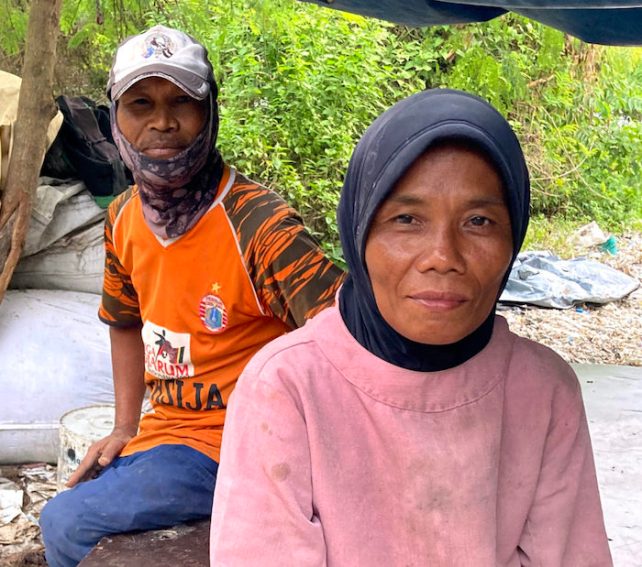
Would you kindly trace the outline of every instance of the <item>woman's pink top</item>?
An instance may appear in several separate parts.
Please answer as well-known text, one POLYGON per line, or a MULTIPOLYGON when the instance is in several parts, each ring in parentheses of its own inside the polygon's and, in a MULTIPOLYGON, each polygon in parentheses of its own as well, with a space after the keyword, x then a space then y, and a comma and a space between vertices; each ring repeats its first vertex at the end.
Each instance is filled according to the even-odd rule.
POLYGON ((212 517, 211 556, 212 566, 295 567, 454 567, 592 567, 612 565, 605 532, 588 429, 579 384, 572 368, 550 349, 512 334, 503 318, 497 316, 492 339, 483 351, 457 368, 429 373, 405 370, 377 358, 357 343, 347 330, 336 307, 324 311, 301 328, 268 344, 250 362, 234 390, 227 416, 212 517))

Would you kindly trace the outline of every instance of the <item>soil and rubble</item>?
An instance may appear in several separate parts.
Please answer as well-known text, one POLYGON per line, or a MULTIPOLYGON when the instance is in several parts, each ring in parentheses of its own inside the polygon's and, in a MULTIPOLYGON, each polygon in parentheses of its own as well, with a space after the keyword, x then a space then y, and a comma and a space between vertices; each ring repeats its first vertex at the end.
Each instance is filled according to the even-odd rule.
POLYGON ((40 513, 46 502, 56 494, 56 468, 50 464, 37 463, 18 466, 0 466, 0 566, 5 567, 25 567, 46 565, 38 524, 40 513))

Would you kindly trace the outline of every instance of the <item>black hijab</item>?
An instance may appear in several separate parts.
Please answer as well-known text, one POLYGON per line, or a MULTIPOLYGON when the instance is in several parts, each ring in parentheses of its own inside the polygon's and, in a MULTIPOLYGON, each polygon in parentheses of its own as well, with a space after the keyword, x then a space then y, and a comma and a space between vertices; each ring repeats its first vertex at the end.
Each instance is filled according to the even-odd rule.
MULTIPOLYGON (((417 159, 430 147, 451 141, 473 147, 488 159, 500 175, 510 216, 513 246, 512 264, 517 255, 525 237, 529 217, 530 187, 526 163, 518 140, 507 121, 487 102, 471 94, 447 89, 435 89, 416 94, 397 103, 373 122, 355 148, 347 172, 338 209, 339 232, 349 273, 339 295, 339 306, 342 317, 350 332, 360 344, 376 356, 397 366, 416 371, 440 371, 459 365, 477 354, 488 344, 493 330, 494 308, 478 329, 456 343, 445 345, 431 345, 414 342, 397 333, 384 319, 378 309, 365 263, 365 247, 371 223, 378 209, 393 190, 397 182, 417 159)), ((500 288, 500 294, 510 274, 510 266, 500 288)))

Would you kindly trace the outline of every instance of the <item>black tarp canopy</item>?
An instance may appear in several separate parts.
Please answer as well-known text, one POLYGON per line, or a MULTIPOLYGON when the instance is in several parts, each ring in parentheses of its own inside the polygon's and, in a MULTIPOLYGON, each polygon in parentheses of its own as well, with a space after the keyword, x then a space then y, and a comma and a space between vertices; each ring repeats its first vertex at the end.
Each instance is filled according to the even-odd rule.
POLYGON ((432 0, 303 0, 340 10, 416 27, 445 24, 480 22, 489 20, 511 11, 525 16, 566 32, 587 42, 609 45, 642 45, 642 0, 604 0, 600 1, 584 0, 469 0, 462 1, 432 0))

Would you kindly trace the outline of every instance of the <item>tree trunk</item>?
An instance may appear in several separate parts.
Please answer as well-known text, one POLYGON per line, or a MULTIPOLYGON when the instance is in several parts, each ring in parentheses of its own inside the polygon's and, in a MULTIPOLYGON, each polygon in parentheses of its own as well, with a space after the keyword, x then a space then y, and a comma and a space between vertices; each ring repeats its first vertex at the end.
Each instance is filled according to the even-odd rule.
POLYGON ((32 0, 26 42, 22 81, 14 133, 14 143, 10 160, 5 189, 0 201, 0 303, 3 298, 23 247, 30 217, 33 199, 46 146, 46 134, 49 123, 55 114, 56 109, 52 94, 56 46, 59 30, 59 22, 62 0, 32 0))

